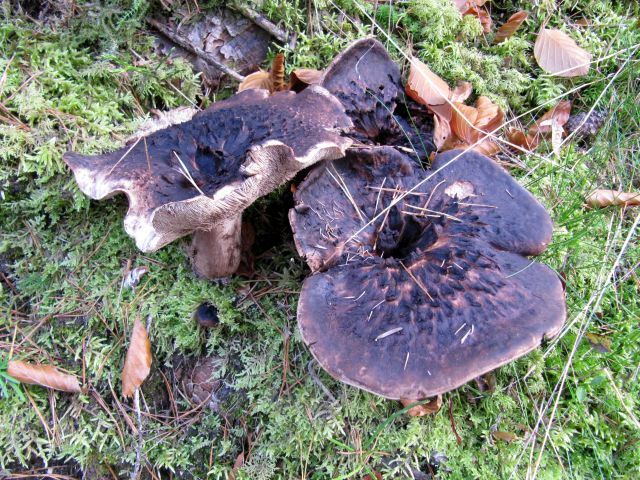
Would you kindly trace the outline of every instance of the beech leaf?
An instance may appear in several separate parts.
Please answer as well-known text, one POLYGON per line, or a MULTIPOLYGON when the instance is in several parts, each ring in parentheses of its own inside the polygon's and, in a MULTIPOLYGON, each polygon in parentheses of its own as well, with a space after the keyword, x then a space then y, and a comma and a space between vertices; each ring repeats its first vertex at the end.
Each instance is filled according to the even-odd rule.
POLYGON ((476 6, 472 6, 465 11, 461 12, 463 16, 470 15, 475 16, 480 22, 483 28, 483 33, 490 33, 492 29, 492 20, 487 10, 483 8, 479 8, 478 2, 471 2, 476 4, 476 6))
POLYGON ((519 11, 511 16, 505 23, 498 28, 496 35, 494 39, 494 43, 500 43, 513 35, 518 29, 528 16, 528 12, 524 11, 519 11))
POLYGON ((552 120, 555 120, 560 127, 563 127, 567 122, 570 116, 571 108, 571 102, 567 101, 562 101, 548 111, 539 119, 530 126, 529 131, 529 135, 534 135, 550 133, 552 132, 552 120))
POLYGON ((246 76, 244 80, 239 84, 238 88, 238 92, 249 89, 265 89, 271 91, 273 87, 272 86, 271 76, 269 72, 260 70, 246 76))
POLYGON ((138 317, 134 323, 131 335, 130 345, 127 351, 122 374, 122 392, 125 397, 131 397, 134 393, 136 388, 139 388, 149 374, 152 361, 151 346, 145 327, 138 317))
POLYGON ((474 127, 477 122, 479 112, 476 108, 457 102, 454 104, 457 109, 452 111, 452 123, 451 121, 452 130, 459 139, 469 144, 474 143, 478 138, 477 131, 474 127))
POLYGON ((640 193, 626 192, 604 189, 597 189, 590 193, 587 197, 586 201, 589 206, 594 207, 621 206, 636 206, 640 205, 640 193))
POLYGON ((36 385, 67 392, 80 393, 81 389, 77 377, 62 372, 52 365, 27 363, 19 360, 12 360, 8 362, 7 372, 9 375, 22 383, 36 385))
POLYGON ((539 144, 539 136, 535 135, 527 134, 520 130, 512 127, 508 130, 507 135, 507 140, 512 144, 524 150, 528 151, 532 151, 536 149, 539 144))
POLYGON ((408 81, 406 87, 406 92, 411 98, 417 102, 427 106, 441 105, 446 103, 451 93, 449 86, 446 82, 437 75, 424 63, 414 57, 411 61, 411 64, 408 81))
POLYGON ((451 122, 453 110, 451 105, 447 104, 437 105, 432 106, 428 108, 434 113, 434 124, 433 139, 435 146, 439 149, 444 145, 451 136, 452 132, 451 127, 451 122))
POLYGON ((471 94, 473 90, 472 83, 465 81, 460 81, 452 91, 450 97, 450 102, 458 102, 462 103, 462 102, 466 101, 471 94))
POLYGON ((577 45, 575 41, 569 37, 566 33, 556 29, 543 29, 538 35, 534 48, 534 56, 538 64, 541 68, 549 73, 562 77, 572 77, 584 75, 588 73, 590 67, 591 55, 586 51, 577 45))
MULTIPOLYGON (((442 405, 442 397, 443 396, 439 395, 429 402, 425 404, 415 406, 409 409, 407 412, 408 415, 414 417, 421 417, 423 416, 437 413, 440 409, 442 405)), ((404 408, 420 400, 412 399, 401 399, 400 401, 404 408)))

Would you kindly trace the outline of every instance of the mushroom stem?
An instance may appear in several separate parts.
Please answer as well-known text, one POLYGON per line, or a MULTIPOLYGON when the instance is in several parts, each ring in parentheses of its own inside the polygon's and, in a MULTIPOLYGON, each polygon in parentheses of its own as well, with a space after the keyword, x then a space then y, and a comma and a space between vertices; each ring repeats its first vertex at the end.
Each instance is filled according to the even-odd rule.
POLYGON ((214 279, 231 275, 237 270, 241 260, 242 226, 242 215, 238 214, 216 224, 211 230, 196 230, 193 235, 189 253, 194 271, 199 275, 208 279, 214 279))

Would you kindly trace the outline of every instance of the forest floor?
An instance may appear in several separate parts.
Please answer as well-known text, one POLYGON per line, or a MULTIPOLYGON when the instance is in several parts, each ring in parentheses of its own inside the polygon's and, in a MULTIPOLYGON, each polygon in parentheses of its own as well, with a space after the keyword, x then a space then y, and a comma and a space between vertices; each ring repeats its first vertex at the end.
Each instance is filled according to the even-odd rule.
POLYGON ((353 39, 376 34, 407 73, 406 53, 415 54, 451 85, 460 80, 471 81, 475 95, 486 95, 503 108, 507 117, 528 125, 561 100, 571 100, 573 112, 606 111, 605 120, 593 138, 567 141, 558 149, 546 141, 535 151, 502 157, 510 172, 547 207, 555 224, 553 242, 539 259, 560 274, 566 288, 568 319, 559 336, 522 358, 495 371, 486 390, 472 382, 444 395, 441 411, 425 417, 408 417, 399 404, 335 381, 315 364, 296 327, 297 294, 309 270, 295 250, 286 215, 292 201, 288 185, 256 203, 246 214, 256 228, 255 273, 212 283, 195 277, 186 254, 187 241, 178 241, 154 253, 142 254, 121 227, 128 203, 123 195, 99 202, 84 197, 61 158, 66 150, 97 154, 120 146, 152 112, 184 105, 203 107, 236 91, 234 80, 211 88, 189 63, 157 51, 146 17, 156 14, 192 23, 225 2, 117 0, 101 2, 0 1, 0 378, 0 478, 129 478, 140 452, 142 478, 374 478, 477 478, 640 478, 640 280, 639 209, 632 207, 586 208, 585 198, 595 188, 640 192, 640 28, 637 4, 607 0, 490 1, 484 6, 494 23, 490 33, 484 33, 476 16, 462 16, 451 0, 366 1, 362 0, 263 1, 256 8, 284 30, 298 34, 295 49, 273 40, 263 69, 278 51, 285 53, 287 68, 322 68, 353 39), (565 79, 544 73, 533 58, 533 44, 542 25, 564 31, 593 56, 588 75, 565 79), (153 359, 152 372, 141 388, 141 440, 133 404, 121 396, 120 375, 134 319, 149 320, 153 359), (81 395, 12 383, 4 374, 9 358, 54 365, 80 378, 81 395), (521 8, 530 12, 527 21, 505 43, 493 44, 496 27, 521 8), (205 301, 218 310, 219 327, 200 327, 192 313, 205 301), (219 382, 203 381, 204 398, 184 381, 199 364, 219 382), (123 288, 123 280, 132 268, 149 268, 136 289, 123 288))

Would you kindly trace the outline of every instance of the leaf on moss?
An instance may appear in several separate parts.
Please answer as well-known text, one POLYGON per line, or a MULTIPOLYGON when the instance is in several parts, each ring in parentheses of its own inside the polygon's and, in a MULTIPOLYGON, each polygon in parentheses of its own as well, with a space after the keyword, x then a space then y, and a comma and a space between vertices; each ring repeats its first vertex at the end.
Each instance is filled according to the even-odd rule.
POLYGON ((492 141, 488 134, 495 131, 501 127, 504 119, 504 114, 500 108, 487 97, 482 96, 477 99, 475 107, 465 105, 461 103, 455 103, 456 110, 453 110, 451 125, 457 139, 451 139, 443 146, 443 150, 458 148, 468 148, 472 145, 474 150, 489 156, 495 155, 500 149, 498 145, 492 141))
POLYGON ((136 388, 139 388, 149 374, 152 361, 151 346, 146 329, 138 317, 134 323, 129 347, 127 351, 122 374, 122 392, 125 397, 131 397, 134 393, 136 388))
POLYGON ((588 73, 590 67, 591 55, 586 51, 577 45, 575 41, 569 37, 566 33, 556 29, 543 29, 538 35, 534 48, 534 56, 538 64, 543 70, 561 77, 572 77, 584 75, 588 73))
POLYGON ((54 366, 45 364, 34 364, 25 362, 18 360, 12 360, 8 362, 7 372, 9 375, 22 383, 36 385, 57 390, 74 393, 80 393, 81 389, 77 377, 62 372, 54 366))
POLYGON ((615 190, 601 189, 596 189, 587 196, 586 201, 589 206, 603 208, 601 207, 616 206, 636 206, 640 205, 640 193, 628 192, 624 192, 615 190))
POLYGON ((246 76, 244 80, 239 84, 238 88, 238 92, 249 89, 264 89, 272 91, 272 85, 271 74, 266 71, 260 70, 246 76))
POLYGON ((539 144, 539 136, 535 135, 526 134, 522 131, 513 127, 508 130, 507 135, 507 140, 512 144, 526 151, 532 151, 536 149, 539 144))
POLYGON ((567 122, 570 116, 571 108, 571 101, 562 101, 548 111, 539 119, 530 126, 529 131, 529 135, 535 135, 551 133, 552 131, 554 120, 562 128, 567 122))
MULTIPOLYGON (((442 405, 442 397, 443 396, 439 395, 429 402, 421 405, 417 405, 409 409, 407 412, 408 415, 414 417, 420 417, 437 413, 440 409, 442 405)), ((420 400, 402 399, 400 401, 404 408, 410 405, 419 401, 420 400)))
POLYGON ((450 96, 451 92, 449 85, 441 78, 437 75, 424 63, 414 57, 411 61, 411 65, 406 90, 407 94, 415 101, 429 107, 437 105, 445 104, 450 96))
POLYGON ((494 43, 500 43, 513 35, 519 28, 528 16, 528 12, 524 11, 519 11, 511 16, 505 23, 498 28, 496 35, 494 39, 494 43))
POLYGON ((584 336, 586 336, 587 341, 592 348, 602 353, 606 353, 611 351, 611 340, 606 336, 592 333, 588 333, 584 336))
POLYGON ((456 86, 451 92, 450 98, 451 102, 458 102, 462 103, 462 102, 466 101, 473 91, 473 87, 471 83, 466 81, 459 81, 456 86))
POLYGON ((472 2, 476 4, 471 6, 462 12, 463 16, 468 15, 475 16, 480 22, 483 28, 484 33, 490 33, 492 30, 492 21, 491 17, 486 9, 479 7, 477 2, 472 2))
POLYGON ((502 431, 495 431, 491 432, 491 434, 494 439, 503 441, 509 443, 516 441, 519 438, 514 433, 502 431))

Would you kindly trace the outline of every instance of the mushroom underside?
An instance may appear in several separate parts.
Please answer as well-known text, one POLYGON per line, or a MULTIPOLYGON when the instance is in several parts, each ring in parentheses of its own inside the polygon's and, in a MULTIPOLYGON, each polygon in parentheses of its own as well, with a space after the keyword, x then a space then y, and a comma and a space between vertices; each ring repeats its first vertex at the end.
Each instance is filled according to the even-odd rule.
MULTIPOLYGON (((130 201, 125 221, 125 229, 142 251, 153 251, 180 237, 199 230, 212 231, 219 226, 237 222, 242 211, 255 200, 290 179, 300 170, 318 161, 342 157, 352 140, 342 134, 352 126, 339 101, 321 87, 313 86, 300 93, 281 92, 271 96, 264 90, 248 90, 215 104, 189 121, 155 132, 111 153, 94 156, 87 156, 69 152, 64 157, 82 191, 94 199, 100 199, 124 192, 130 201)), ((200 234, 197 239, 200 255, 205 254, 203 246, 214 239, 210 234, 206 243, 201 240, 208 235, 200 234)), ((233 273, 231 266, 234 262, 226 261, 227 267, 217 273, 233 273)), ((227 242, 227 246, 235 251, 239 249, 237 242, 227 242)), ((217 237, 238 238, 221 234, 217 237)))
POLYGON ((412 159, 390 147, 349 152, 348 158, 316 167, 298 188, 290 215, 297 248, 316 274, 305 280, 300 298, 298 317, 303 338, 321 365, 337 379, 389 398, 422 398, 448 391, 537 347, 544 336, 553 336, 560 330, 565 318, 564 294, 557 276, 548 268, 524 257, 542 252, 551 236, 551 222, 544 208, 498 165, 478 153, 457 151, 438 156, 430 170, 424 170, 412 159))

